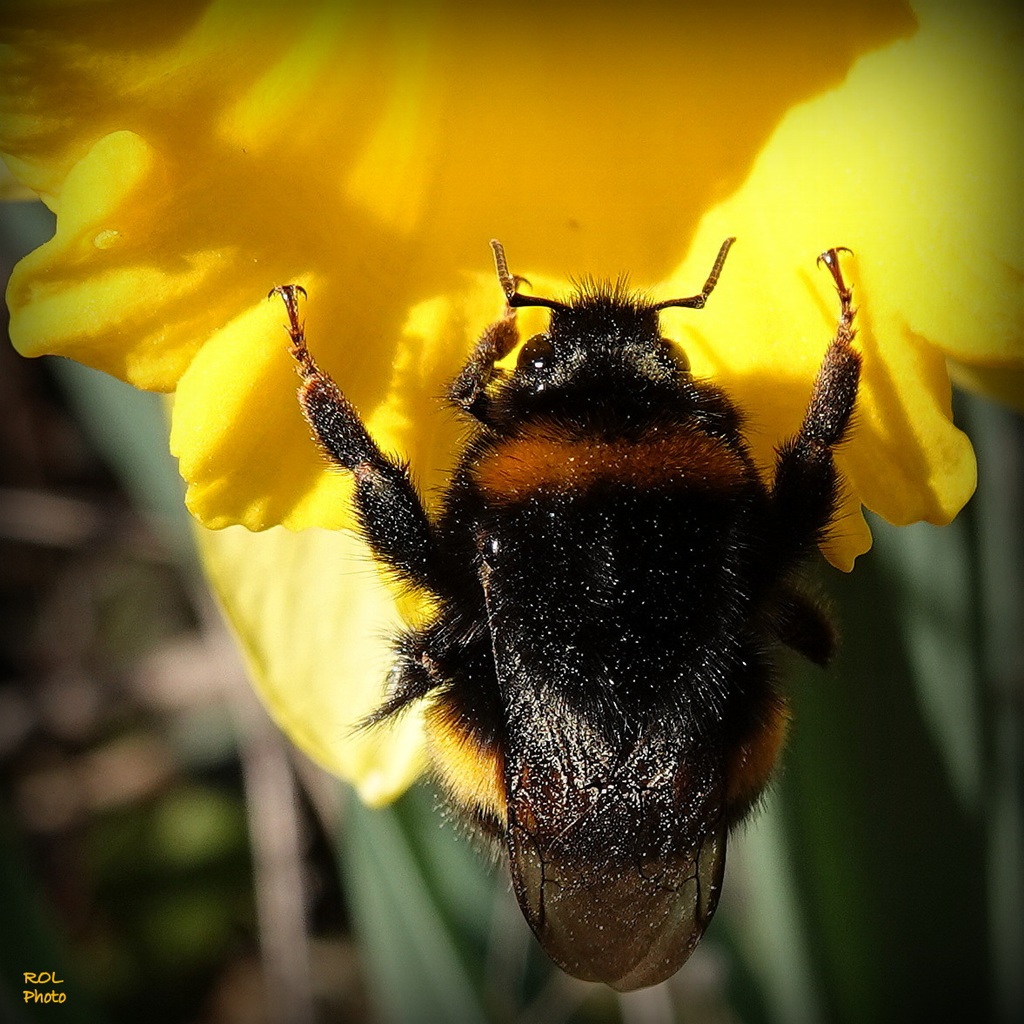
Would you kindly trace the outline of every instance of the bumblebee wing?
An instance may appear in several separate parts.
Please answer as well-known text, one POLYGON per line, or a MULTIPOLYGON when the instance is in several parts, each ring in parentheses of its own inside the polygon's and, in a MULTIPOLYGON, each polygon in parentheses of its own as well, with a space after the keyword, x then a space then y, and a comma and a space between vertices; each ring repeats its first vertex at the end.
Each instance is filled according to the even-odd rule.
POLYGON ((610 769, 577 756, 580 736, 558 737, 559 725, 548 720, 547 735, 512 738, 507 768, 509 857, 516 894, 525 916, 549 955, 570 974, 626 991, 658 983, 674 974, 691 954, 716 909, 724 867, 726 840, 724 828, 706 820, 710 813, 683 778, 686 768, 666 769, 658 744, 642 739, 627 759, 610 769))
POLYGON ((520 627, 536 609, 524 609, 519 601, 502 601, 501 587, 484 575, 497 674, 506 714, 504 776, 507 804, 507 847, 514 886, 523 914, 547 952, 567 973, 625 991, 658 983, 673 974, 690 956, 716 909, 724 867, 726 840, 717 780, 721 777, 710 757, 686 752, 695 746, 670 723, 654 722, 631 731, 626 724, 612 735, 565 696, 586 690, 588 670, 553 646, 534 643, 520 627))

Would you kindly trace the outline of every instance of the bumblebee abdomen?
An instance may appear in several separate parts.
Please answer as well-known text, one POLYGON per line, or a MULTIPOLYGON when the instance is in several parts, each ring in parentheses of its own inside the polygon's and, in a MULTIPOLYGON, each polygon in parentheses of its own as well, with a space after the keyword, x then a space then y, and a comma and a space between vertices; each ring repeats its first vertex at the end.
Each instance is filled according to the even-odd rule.
POLYGON ((555 681, 569 704, 598 722, 617 720, 627 707, 642 717, 688 706, 697 720, 714 719, 719 703, 702 699, 707 687, 721 689, 735 666, 754 658, 748 628, 755 596, 748 585, 750 562, 757 558, 765 492, 749 462, 726 442, 691 429, 648 431, 636 439, 577 436, 548 424, 533 424, 515 436, 493 442, 470 458, 465 479, 476 492, 476 525, 491 636, 496 645, 514 644, 516 657, 555 681))
POLYGON ((507 815, 502 747, 496 738, 488 738, 471 728, 456 701, 442 693, 427 711, 426 726, 430 757, 442 784, 457 807, 467 812, 471 820, 488 834, 503 834, 507 815))

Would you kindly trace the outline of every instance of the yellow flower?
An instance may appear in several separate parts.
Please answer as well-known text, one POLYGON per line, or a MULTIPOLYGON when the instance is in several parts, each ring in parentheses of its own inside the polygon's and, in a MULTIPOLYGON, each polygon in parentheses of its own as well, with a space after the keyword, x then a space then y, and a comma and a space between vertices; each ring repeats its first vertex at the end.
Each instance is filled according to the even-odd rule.
POLYGON ((398 611, 358 544, 338 529, 350 525, 348 480, 325 470, 298 412, 280 305, 263 298, 275 284, 304 284, 309 345, 361 411, 383 448, 405 454, 427 494, 443 482, 460 430, 436 399, 478 333, 501 309, 486 242, 500 237, 514 269, 547 295, 565 289, 565 272, 613 277, 622 272, 658 298, 695 291, 724 236, 740 237, 707 310, 665 312, 665 331, 686 346, 696 373, 713 374, 748 411, 757 458, 770 466, 773 444, 796 428, 838 311, 830 280, 813 262, 831 244, 851 247, 865 374, 855 434, 838 459, 849 486, 839 528, 825 554, 844 569, 871 544, 861 504, 896 522, 949 522, 972 493, 975 467, 969 441, 951 424, 947 358, 956 359, 965 378, 993 375, 1020 400, 1019 74, 1008 12, 947 10, 939 1, 811 4, 771 7, 646 4, 579 9, 579 5, 247 3, 138 6, 128 23, 115 5, 9 3, 3 15, 0 146, 13 173, 57 211, 56 236, 18 265, 8 288, 14 342, 25 355, 60 352, 150 389, 175 393, 171 438, 197 519, 218 531, 201 537, 210 572, 268 705, 293 738, 320 762, 356 781, 369 801, 389 799, 421 768, 417 718, 353 740, 348 728, 378 700, 388 657, 380 636, 398 611))

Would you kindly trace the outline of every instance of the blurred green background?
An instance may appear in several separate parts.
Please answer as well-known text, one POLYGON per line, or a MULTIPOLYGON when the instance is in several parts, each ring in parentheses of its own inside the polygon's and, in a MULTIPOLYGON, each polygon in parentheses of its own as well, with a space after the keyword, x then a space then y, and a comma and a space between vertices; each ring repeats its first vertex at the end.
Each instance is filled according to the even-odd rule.
MULTIPOLYGON (((801 1024, 807 1022, 1021 1021, 1024 1017, 1024 431, 1020 416, 972 395, 956 394, 956 419, 974 440, 980 467, 979 493, 953 526, 894 529, 874 519, 875 546, 850 575, 821 570, 844 632, 840 662, 828 674, 793 664, 795 724, 783 771, 761 814, 732 840, 722 908, 692 960, 665 986, 627 996, 565 978, 538 952, 502 876, 450 825, 425 786, 384 811, 368 810, 284 742, 254 699, 199 573, 158 399, 64 360, 25 361, 2 344, 0 367, 0 1020, 222 1024, 451 1021, 801 1024), (63 1004, 25 1004, 23 991, 66 992, 63 1004), (22 973, 54 971, 62 985, 27 985, 22 973)), ((28 203, 6 205, 1 222, 4 271, 53 230, 48 212, 28 203)))

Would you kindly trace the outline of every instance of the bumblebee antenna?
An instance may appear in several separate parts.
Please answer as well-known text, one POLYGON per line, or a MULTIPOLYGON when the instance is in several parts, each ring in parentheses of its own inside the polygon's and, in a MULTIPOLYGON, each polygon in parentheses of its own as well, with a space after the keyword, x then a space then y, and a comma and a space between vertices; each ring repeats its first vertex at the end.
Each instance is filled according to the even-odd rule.
POLYGON ((700 294, 688 297, 663 301, 653 306, 654 310, 658 311, 672 307, 676 307, 700 309, 704 307, 707 299, 717 284, 727 255, 736 238, 730 236, 722 244, 710 273, 702 289, 700 294))
POLYGON ((529 306, 544 307, 556 310, 564 310, 568 308, 565 304, 558 301, 540 297, 521 295, 517 290, 519 283, 526 279, 510 274, 503 246, 496 240, 492 239, 490 243, 494 256, 495 266, 499 282, 504 292, 508 306, 514 308, 529 306))

